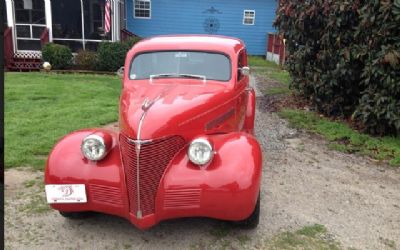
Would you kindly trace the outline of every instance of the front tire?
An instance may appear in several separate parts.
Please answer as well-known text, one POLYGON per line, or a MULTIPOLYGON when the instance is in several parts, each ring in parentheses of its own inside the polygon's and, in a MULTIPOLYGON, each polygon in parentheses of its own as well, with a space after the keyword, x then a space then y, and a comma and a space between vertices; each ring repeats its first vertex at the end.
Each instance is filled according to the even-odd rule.
POLYGON ((234 222, 235 225, 240 227, 244 229, 253 229, 257 227, 259 223, 260 211, 260 195, 259 193, 256 205, 253 212, 252 213, 249 217, 243 220, 234 222))
POLYGON ((61 215, 65 218, 70 219, 77 220, 81 219, 85 219, 92 216, 94 214, 90 212, 65 212, 59 211, 60 215, 61 215))

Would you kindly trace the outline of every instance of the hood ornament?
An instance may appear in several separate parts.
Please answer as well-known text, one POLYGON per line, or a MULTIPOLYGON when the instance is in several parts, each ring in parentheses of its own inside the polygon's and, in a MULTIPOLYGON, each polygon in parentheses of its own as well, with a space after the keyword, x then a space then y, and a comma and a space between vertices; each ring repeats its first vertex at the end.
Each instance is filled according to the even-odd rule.
POLYGON ((147 97, 146 97, 143 102, 141 107, 144 112, 145 112, 154 104, 157 99, 155 100, 151 100, 147 97))

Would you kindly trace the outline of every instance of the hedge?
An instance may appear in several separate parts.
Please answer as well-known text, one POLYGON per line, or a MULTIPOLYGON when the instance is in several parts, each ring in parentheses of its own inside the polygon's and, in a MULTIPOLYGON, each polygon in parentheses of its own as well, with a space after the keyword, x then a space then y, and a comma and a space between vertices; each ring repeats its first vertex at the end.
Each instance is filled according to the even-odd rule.
POLYGON ((98 63, 97 66, 98 69, 104 71, 117 71, 120 67, 124 65, 126 55, 129 50, 134 44, 141 39, 137 37, 135 37, 122 42, 102 42, 99 46, 97 52, 98 63))
POLYGON ((292 77, 291 87, 310 100, 320 112, 333 116, 351 117, 363 124, 366 130, 371 133, 386 134, 400 134, 400 0, 374 0, 368 1, 352 0, 344 1, 322 0, 303 1, 297 0, 281 0, 277 13, 275 25, 286 40, 288 56, 286 61, 288 70, 292 77))
POLYGON ((70 48, 66 46, 52 43, 48 43, 43 46, 42 51, 42 55, 43 61, 48 62, 52 65, 52 69, 64 69, 69 67, 72 63, 73 56, 70 48))
POLYGON ((76 67, 81 70, 95 70, 98 63, 97 56, 96 52, 91 51, 87 50, 79 50, 74 59, 76 67))

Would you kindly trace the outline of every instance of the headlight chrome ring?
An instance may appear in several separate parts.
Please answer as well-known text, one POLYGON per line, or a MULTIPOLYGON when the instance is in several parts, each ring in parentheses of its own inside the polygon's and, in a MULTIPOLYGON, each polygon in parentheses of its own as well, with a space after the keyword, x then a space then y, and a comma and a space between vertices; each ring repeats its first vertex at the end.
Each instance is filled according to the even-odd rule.
POLYGON ((192 141, 188 149, 188 156, 191 162, 197 165, 203 166, 210 162, 212 160, 214 153, 213 148, 210 142, 207 140, 203 138, 199 138, 192 141))

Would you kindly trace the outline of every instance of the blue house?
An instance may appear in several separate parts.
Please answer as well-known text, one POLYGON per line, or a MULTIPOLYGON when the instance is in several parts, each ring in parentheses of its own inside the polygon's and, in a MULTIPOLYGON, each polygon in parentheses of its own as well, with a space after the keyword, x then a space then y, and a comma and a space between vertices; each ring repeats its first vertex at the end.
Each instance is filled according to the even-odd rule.
MULTIPOLYGON (((10 70, 38 70, 41 66, 41 51, 44 44, 51 42, 66 45, 75 53, 81 50, 90 50, 95 51, 100 43, 104 41, 113 42, 123 40, 135 34, 141 37, 168 34, 213 34, 237 37, 243 40, 246 44, 249 54, 256 55, 266 55, 268 33, 276 31, 272 26, 278 1, 274 0, 135 0, 2 0, 3 4, 3 27, 4 57, 5 67, 10 70)), ((274 47, 276 43, 270 43, 270 47, 274 47)))
POLYGON ((245 42, 249 54, 254 55, 265 55, 267 46, 267 33, 276 31, 272 25, 275 17, 275 13, 278 2, 275 0, 170 0, 128 0, 125 2, 126 10, 126 28, 131 32, 141 37, 147 37, 156 35, 171 34, 212 34, 230 36, 236 37, 241 39, 245 42))

